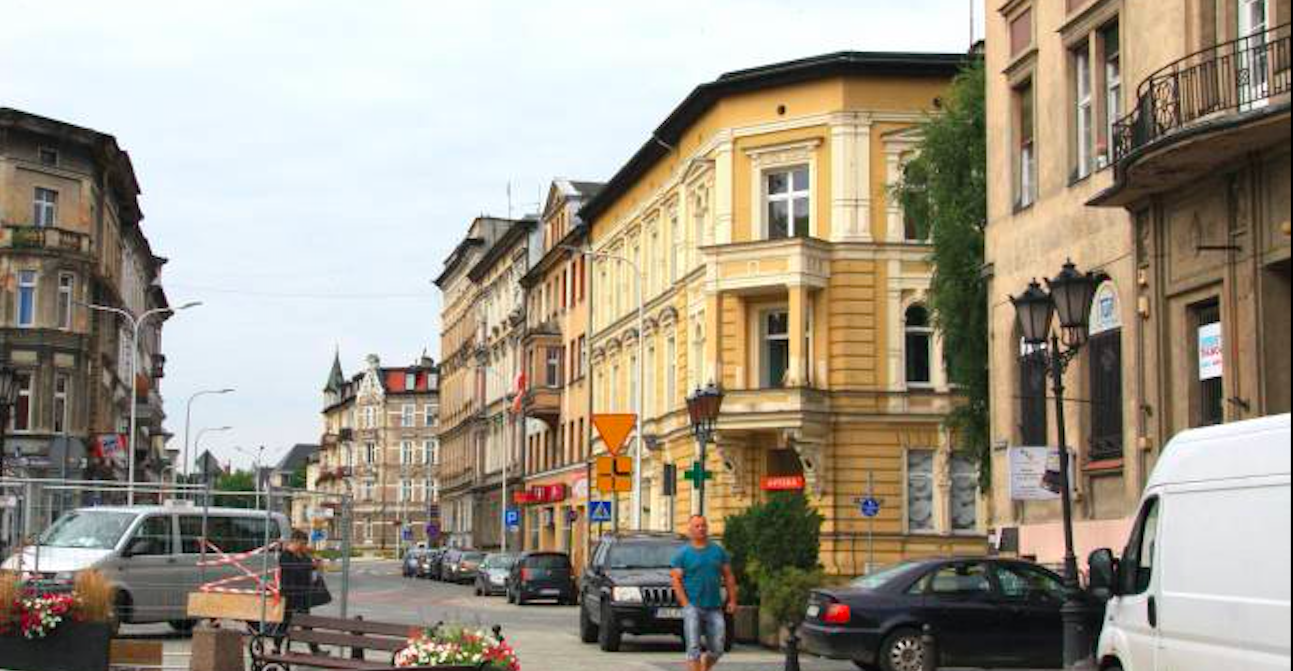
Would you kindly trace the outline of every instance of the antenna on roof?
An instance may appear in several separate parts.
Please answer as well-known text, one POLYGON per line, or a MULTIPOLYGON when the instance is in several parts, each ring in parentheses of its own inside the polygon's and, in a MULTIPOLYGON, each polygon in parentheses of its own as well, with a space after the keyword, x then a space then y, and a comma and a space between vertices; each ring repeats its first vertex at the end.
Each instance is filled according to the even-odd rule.
POLYGON ((506 193, 507 191, 507 217, 510 221, 513 217, 512 192, 512 186, 510 180, 507 183, 506 193))

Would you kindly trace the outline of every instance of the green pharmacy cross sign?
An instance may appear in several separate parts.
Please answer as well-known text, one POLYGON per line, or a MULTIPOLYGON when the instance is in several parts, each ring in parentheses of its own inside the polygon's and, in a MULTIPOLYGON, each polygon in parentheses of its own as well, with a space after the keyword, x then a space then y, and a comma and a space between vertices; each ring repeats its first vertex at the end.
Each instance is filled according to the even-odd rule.
POLYGON ((703 465, 698 461, 693 463, 690 469, 683 474, 684 479, 691 481, 694 488, 700 488, 703 482, 711 480, 714 478, 713 472, 704 469, 703 465))

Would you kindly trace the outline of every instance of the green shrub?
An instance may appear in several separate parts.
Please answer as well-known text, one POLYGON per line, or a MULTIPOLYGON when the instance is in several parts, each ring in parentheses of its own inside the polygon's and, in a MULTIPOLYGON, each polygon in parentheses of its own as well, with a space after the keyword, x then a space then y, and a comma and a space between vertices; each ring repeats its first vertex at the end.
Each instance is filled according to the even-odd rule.
POLYGON ((760 609, 769 615, 780 625, 793 628, 801 624, 805 616, 809 597, 812 590, 822 586, 826 581, 826 576, 820 568, 806 569, 795 567, 788 567, 778 570, 761 571, 759 580, 760 602, 760 609))
POLYGON ((809 503, 807 497, 799 493, 777 493, 768 499, 726 519, 723 542, 732 557, 732 565, 739 584, 738 600, 746 606, 760 603, 761 582, 758 575, 763 572, 775 573, 787 568, 796 568, 811 572, 819 567, 820 531, 824 519, 809 503))

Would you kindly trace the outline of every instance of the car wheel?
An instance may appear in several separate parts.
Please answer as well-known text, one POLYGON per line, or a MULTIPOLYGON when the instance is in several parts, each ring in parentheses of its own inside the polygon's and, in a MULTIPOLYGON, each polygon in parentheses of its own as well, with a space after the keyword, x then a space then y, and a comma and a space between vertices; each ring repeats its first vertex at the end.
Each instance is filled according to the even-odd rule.
POLYGON ((903 629, 890 634, 885 640, 881 647, 880 654, 880 666, 883 671, 924 671, 924 650, 921 633, 913 629, 903 629))
POLYGON ((197 622, 196 620, 173 620, 168 623, 171 628, 176 632, 182 634, 190 634, 196 626, 197 622))
POLYGON ((118 591, 114 597, 112 613, 110 618, 109 627, 114 637, 119 633, 122 625, 130 622, 133 612, 133 602, 129 595, 124 592, 118 591))
POLYGON ((622 633, 619 628, 618 623, 607 607, 603 606, 601 613, 601 621, 599 629, 599 636, 598 641, 600 649, 604 652, 613 653, 619 652, 622 641, 622 633))
POLYGON ((579 632, 581 642, 585 644, 593 644, 598 642, 600 634, 597 625, 593 623, 586 608, 580 605, 579 622, 579 632))
POLYGON ((879 671, 878 667, 859 661, 854 661, 853 663, 856 667, 862 671, 879 671))

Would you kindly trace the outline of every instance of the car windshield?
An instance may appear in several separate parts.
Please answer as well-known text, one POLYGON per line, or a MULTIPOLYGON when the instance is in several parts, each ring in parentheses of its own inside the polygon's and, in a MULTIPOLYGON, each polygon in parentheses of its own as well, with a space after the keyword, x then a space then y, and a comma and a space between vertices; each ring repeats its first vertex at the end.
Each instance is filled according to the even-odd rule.
POLYGON ((674 556, 683 545, 679 543, 638 543, 618 544, 609 551, 609 564, 611 569, 646 569, 669 568, 674 556))
POLYGON ((480 563, 485 557, 484 553, 464 553, 461 558, 461 561, 466 562, 480 563))
POLYGON ((137 513, 82 510, 67 513, 42 534, 39 540, 39 545, 47 547, 106 550, 113 549, 137 517, 137 513))
POLYGON ((557 570, 570 568, 570 563, 568 558, 563 555, 537 555, 526 558, 525 567, 544 570, 557 570))
POLYGON ((851 587, 864 590, 875 590, 883 587, 896 578, 912 569, 916 564, 912 562, 904 562, 883 568, 876 572, 858 578, 851 583, 851 587))
POLYGON ((507 569, 514 565, 516 558, 512 555, 488 555, 481 566, 487 569, 507 569))

